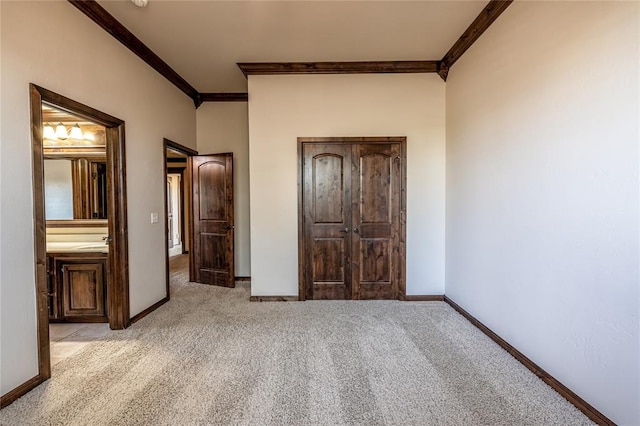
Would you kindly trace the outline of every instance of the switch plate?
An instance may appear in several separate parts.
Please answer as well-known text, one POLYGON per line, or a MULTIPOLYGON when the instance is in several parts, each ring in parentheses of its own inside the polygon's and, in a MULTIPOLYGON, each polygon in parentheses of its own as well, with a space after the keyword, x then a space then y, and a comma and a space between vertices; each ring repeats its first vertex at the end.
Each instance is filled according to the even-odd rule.
POLYGON ((156 212, 152 212, 150 216, 151 220, 151 223, 158 223, 158 213, 156 212))

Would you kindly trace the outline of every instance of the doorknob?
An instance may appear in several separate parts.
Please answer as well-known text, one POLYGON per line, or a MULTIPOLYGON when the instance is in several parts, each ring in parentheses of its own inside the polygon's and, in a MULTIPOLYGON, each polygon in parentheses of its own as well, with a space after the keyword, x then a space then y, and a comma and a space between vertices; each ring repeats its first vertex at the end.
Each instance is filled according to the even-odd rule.
POLYGON ((338 232, 343 233, 347 233, 349 232, 349 228, 347 227, 346 227, 338 232))
POLYGON ((234 225, 227 225, 226 229, 229 230, 235 229, 234 225))
POLYGON ((357 227, 354 227, 353 230, 354 233, 358 233, 359 231, 357 227))

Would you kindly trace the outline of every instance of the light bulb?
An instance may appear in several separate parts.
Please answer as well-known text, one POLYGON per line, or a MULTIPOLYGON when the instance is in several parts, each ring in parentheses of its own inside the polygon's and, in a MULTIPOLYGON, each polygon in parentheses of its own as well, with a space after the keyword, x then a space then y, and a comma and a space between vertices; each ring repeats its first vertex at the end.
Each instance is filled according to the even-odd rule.
POLYGON ((82 140, 83 139, 83 135, 82 131, 77 123, 71 128, 70 134, 70 138, 78 140, 82 140))
POLYGON ((65 140, 68 138, 68 134, 65 126, 61 123, 59 123, 56 128, 55 134, 56 138, 63 140, 65 140))
POLYGON ((46 139, 55 140, 56 138, 56 134, 54 129, 51 124, 47 123, 43 128, 43 137, 46 139))

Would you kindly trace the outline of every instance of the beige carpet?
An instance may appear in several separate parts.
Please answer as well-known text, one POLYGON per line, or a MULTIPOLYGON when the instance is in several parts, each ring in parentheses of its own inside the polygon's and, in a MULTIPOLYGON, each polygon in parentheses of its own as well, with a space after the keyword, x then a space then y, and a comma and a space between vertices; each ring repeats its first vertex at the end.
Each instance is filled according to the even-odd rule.
POLYGON ((127 330, 113 332, 53 368, 53 378, 0 412, 1 425, 565 425, 591 424, 588 419, 443 302, 341 301, 250 303, 247 283, 233 290, 182 282, 176 284, 171 301, 127 330))

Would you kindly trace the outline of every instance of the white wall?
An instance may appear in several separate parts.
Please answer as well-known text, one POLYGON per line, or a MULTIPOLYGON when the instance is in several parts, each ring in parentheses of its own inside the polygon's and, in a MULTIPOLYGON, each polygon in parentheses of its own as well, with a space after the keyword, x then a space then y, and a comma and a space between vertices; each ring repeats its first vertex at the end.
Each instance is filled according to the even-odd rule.
POLYGON ((445 84, 436 74, 334 75, 249 76, 249 143, 250 151, 252 295, 298 295, 297 164, 297 137, 364 136, 407 136, 407 294, 444 294, 444 282, 445 84))
POLYGON ((37 374, 36 326, 32 187, 29 88, 31 82, 122 119, 126 122, 126 144, 131 314, 136 314, 165 296, 164 211, 163 136, 195 148, 195 110, 191 100, 66 1, 28 2, 2 2, 1 7, 1 145, 2 153, 0 171, 2 202, 0 206, 1 247, 0 272, 0 393, 4 394, 37 374), (162 218, 156 225, 149 222, 150 212, 159 212, 162 218))
POLYGON ((447 295, 615 422, 626 425, 640 424, 638 313, 639 299, 639 170, 638 154, 639 4, 635 2, 515 2, 450 71, 447 87, 447 295))
POLYGON ((247 102, 209 102, 201 105, 197 111, 197 140, 198 152, 203 155, 217 153, 233 152, 234 184, 235 255, 234 259, 235 275, 243 277, 251 276, 250 224, 249 211, 249 148, 247 102))
POLYGON ((45 218, 48 220, 54 220, 73 219, 73 193, 72 170, 72 164, 71 160, 63 159, 44 159, 44 181, 45 203, 45 218))

